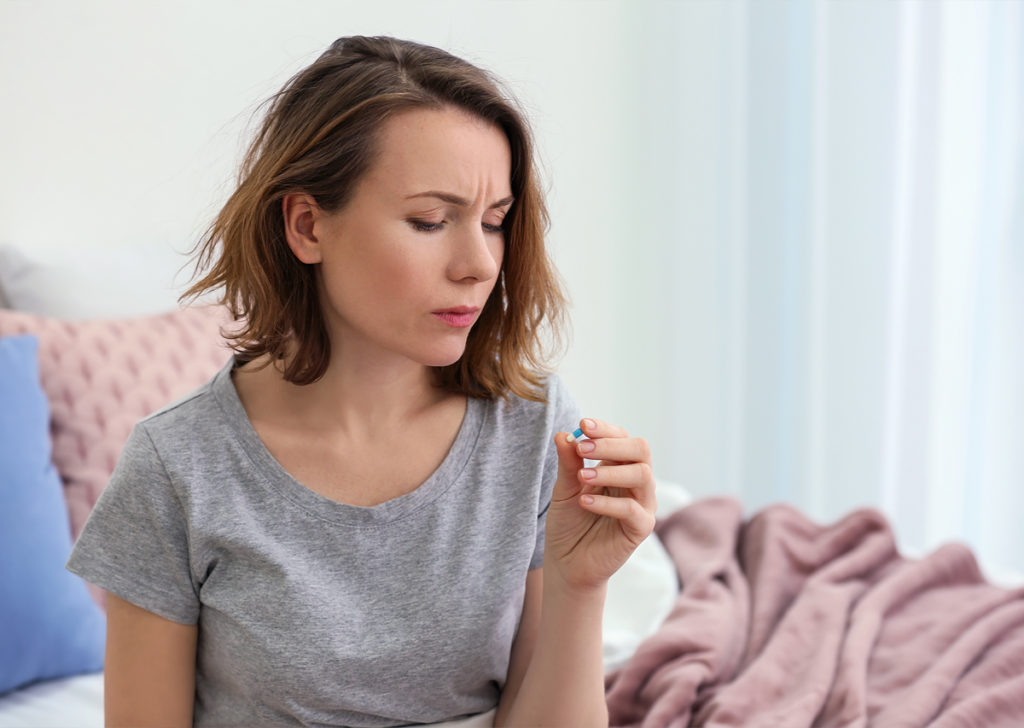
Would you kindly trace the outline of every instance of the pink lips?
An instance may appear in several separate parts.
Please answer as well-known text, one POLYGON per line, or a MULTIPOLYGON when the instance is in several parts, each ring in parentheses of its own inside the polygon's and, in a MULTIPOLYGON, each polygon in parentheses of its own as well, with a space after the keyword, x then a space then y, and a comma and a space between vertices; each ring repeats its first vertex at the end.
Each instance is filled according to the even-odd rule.
POLYGON ((479 309, 476 307, 454 307, 451 308, 432 312, 432 315, 442 320, 452 327, 459 328, 464 328, 470 326, 473 322, 479 309))

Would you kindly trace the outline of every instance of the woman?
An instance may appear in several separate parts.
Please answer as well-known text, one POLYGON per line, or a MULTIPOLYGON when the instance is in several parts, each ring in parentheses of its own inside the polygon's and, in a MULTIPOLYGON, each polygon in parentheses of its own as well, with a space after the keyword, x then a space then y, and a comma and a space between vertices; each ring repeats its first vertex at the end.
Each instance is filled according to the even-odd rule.
POLYGON ((493 714, 494 725, 605 725, 600 624, 607 580, 653 528, 655 501, 647 444, 611 424, 579 417, 557 377, 543 374, 539 329, 557 329, 564 304, 542 243, 545 218, 526 123, 488 74, 440 50, 396 39, 352 37, 339 40, 275 96, 242 168, 238 187, 198 248, 202 277, 185 296, 219 289, 241 328, 232 334, 236 355, 208 385, 138 424, 72 555, 68 568, 108 590, 107 725, 313 725, 390 726, 493 714), (578 421, 587 439, 568 439, 578 421))

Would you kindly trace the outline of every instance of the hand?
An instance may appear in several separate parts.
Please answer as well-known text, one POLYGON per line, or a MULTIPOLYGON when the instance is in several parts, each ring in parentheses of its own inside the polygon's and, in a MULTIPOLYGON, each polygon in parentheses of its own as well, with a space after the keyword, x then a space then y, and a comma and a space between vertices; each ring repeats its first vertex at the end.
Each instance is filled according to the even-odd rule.
POLYGON ((580 426, 589 439, 570 443, 563 431, 554 436, 560 464, 546 523, 545 572, 553 571, 571 588, 584 589, 602 586, 652 531, 655 524, 656 501, 649 446, 642 438, 630 438, 624 429, 596 420, 582 419, 580 426), (600 461, 594 468, 584 468, 583 458, 600 461))

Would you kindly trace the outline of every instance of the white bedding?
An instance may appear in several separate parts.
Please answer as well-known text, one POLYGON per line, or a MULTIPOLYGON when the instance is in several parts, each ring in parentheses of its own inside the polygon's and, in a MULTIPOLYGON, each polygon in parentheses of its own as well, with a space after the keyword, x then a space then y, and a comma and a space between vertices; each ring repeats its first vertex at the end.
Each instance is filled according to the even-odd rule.
MULTIPOLYGON (((640 546, 624 567, 610 579, 604 618, 604 662, 606 671, 620 666, 633 652, 642 640, 654 632, 670 611, 678 586, 675 571, 667 554, 656 537, 652 536, 640 546)), ((99 673, 37 683, 0 697, 0 728, 101 728, 103 724, 103 674, 99 673)), ((657 492, 659 502, 658 516, 664 516, 689 502, 690 497, 682 486, 659 480, 657 492)), ((446 728, 480 728, 491 725, 490 713, 473 719, 437 724, 446 728)))
POLYGON ((34 684, 0 697, 0 728, 102 728, 104 724, 103 717, 103 673, 96 673, 34 684))

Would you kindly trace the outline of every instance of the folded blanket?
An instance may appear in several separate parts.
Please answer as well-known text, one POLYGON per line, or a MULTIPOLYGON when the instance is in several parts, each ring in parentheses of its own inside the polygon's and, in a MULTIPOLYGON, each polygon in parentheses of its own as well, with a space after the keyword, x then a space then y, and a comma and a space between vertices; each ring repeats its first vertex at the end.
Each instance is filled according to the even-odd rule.
POLYGON ((659 522, 656 531, 675 563, 681 587, 673 609, 659 631, 640 646, 629 663, 607 677, 607 696, 612 726, 672 727, 693 726, 749 726, 757 728, 929 726, 939 728, 1024 727, 1024 589, 1008 590, 987 583, 970 551, 960 544, 946 545, 922 560, 901 557, 886 519, 874 510, 860 510, 829 526, 817 525, 789 506, 771 506, 744 522, 741 503, 726 497, 696 502, 659 522))

